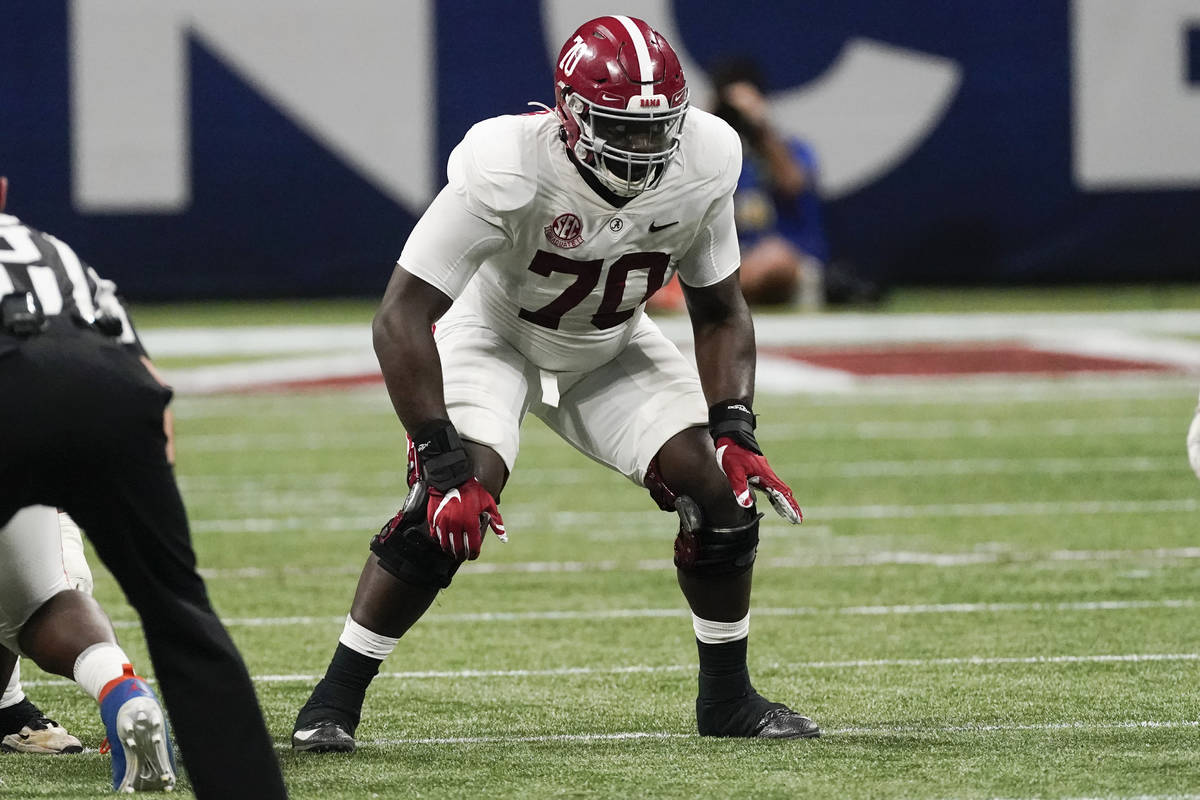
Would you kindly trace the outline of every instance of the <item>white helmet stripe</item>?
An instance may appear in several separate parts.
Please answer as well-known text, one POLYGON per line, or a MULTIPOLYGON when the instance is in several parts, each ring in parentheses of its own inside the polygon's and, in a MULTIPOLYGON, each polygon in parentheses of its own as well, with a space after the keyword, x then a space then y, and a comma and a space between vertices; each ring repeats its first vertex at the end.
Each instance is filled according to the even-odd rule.
POLYGON ((639 66, 641 87, 641 95, 646 96, 654 95, 653 80, 653 69, 647 44, 642 32, 629 17, 622 15, 615 15, 616 19, 625 27, 630 36, 633 43, 639 66))

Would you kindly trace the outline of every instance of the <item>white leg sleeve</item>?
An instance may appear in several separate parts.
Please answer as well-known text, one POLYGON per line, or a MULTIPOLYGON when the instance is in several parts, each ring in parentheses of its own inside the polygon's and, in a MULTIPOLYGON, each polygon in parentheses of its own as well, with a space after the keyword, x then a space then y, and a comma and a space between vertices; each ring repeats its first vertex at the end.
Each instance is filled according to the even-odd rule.
POLYGON ((743 619, 733 622, 722 622, 706 620, 693 614, 693 626, 696 637, 700 642, 707 644, 725 644, 743 639, 748 636, 750 625, 750 617, 748 613, 743 619))
POLYGON ((70 588, 64 567, 57 510, 47 506, 29 506, 18 511, 0 531, 0 644, 19 654, 18 636, 23 626, 34 612, 55 595, 70 588))
POLYGON ((20 681, 20 662, 18 658, 13 670, 11 677, 0 698, 0 709, 10 707, 22 701, 25 697, 20 681))
POLYGON ((102 642, 90 646, 79 655, 74 665, 73 674, 76 681, 89 695, 98 700, 102 690, 107 683, 123 676, 124 666, 129 663, 129 658, 119 645, 102 642))
POLYGON ((338 641, 354 651, 374 659, 383 660, 387 658, 397 645, 399 638, 388 637, 371 631, 355 621, 347 614, 342 633, 338 641))
POLYGON ((1200 477, 1200 405, 1198 405, 1195 416, 1190 426, 1187 437, 1187 450, 1190 464, 1197 477, 1200 477))
POLYGON ((61 538, 63 563, 69 585, 73 588, 91 595, 93 591, 93 577, 85 556, 81 530, 71 517, 66 512, 59 512, 58 517, 61 538))

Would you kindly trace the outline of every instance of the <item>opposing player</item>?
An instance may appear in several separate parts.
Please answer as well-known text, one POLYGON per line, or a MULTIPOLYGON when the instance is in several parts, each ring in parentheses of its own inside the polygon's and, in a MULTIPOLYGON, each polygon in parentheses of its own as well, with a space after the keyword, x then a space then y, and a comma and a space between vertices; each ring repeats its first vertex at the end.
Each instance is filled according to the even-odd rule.
POLYGON ((742 161, 738 136, 724 121, 689 106, 686 81, 671 45, 643 21, 622 15, 587 21, 562 47, 555 73, 556 108, 528 115, 495 117, 475 125, 449 157, 449 182, 424 214, 403 249, 374 323, 374 344, 394 407, 410 438, 410 492, 400 513, 375 537, 332 662, 294 723, 293 748, 304 751, 352 751, 366 688, 400 638, 448 584, 463 561, 478 557, 486 530, 505 533, 496 502, 517 459, 520 421, 530 411, 580 451, 648 488, 660 507, 680 514, 675 550, 678 581, 692 611, 699 652, 698 732, 710 736, 805 738, 820 735, 813 721, 756 693, 746 667, 751 578, 760 528, 752 488, 764 490, 782 516, 797 524, 802 514, 788 487, 770 469, 754 437, 754 328, 739 287, 732 195, 742 161), (700 374, 643 313, 644 303, 676 271, 684 282, 700 374))
POLYGON ((1198 404, 1195 415, 1189 428, 1187 439, 1187 450, 1190 464, 1199 479, 1200 477, 1200 404, 1198 404))
MULTIPOLYGON (((0 696, 0 751, 45 754, 66 754, 82 752, 82 743, 58 723, 49 717, 25 694, 20 679, 20 663, 15 653, 0 648, 0 684, 7 682, 0 696)), ((57 513, 59 540, 59 553, 50 552, 51 564, 59 566, 63 572, 69 588, 91 594, 93 583, 92 575, 84 554, 80 530, 67 513, 57 513)))
MULTIPOLYGON (((0 642, 7 650, 29 654, 43 669, 72 678, 99 703, 113 757, 113 787, 120 791, 171 789, 175 783, 174 762, 164 714, 152 689, 134 672, 129 658, 117 642, 111 623, 96 601, 88 594, 70 587, 61 554, 59 514, 53 507, 34 505, 19 510, 0 530, 0 642)), ((29 739, 4 740, 6 744, 30 743, 29 739)))

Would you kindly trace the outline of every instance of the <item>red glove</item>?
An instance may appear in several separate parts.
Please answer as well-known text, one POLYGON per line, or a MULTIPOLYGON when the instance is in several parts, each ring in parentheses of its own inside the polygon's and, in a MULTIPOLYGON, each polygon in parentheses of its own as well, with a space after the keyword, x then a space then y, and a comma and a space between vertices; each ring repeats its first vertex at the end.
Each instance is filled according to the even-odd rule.
POLYGON ((733 399, 714 404, 709 410, 709 430, 714 440, 718 464, 728 479, 737 501, 744 509, 755 505, 751 488, 766 492, 776 513, 793 524, 802 523, 802 513, 790 489, 776 474, 768 463, 754 436, 755 417, 747 400, 733 399))
POLYGON ((790 489, 776 474, 763 456, 742 447, 729 437, 721 437, 716 442, 716 451, 718 464, 727 477, 738 503, 747 509, 754 504, 751 487, 765 492, 775 510, 779 515, 793 524, 802 523, 802 512, 790 489))
POLYGON ((445 552, 460 561, 477 559, 480 553, 484 533, 490 526, 501 540, 507 543, 507 536, 503 522, 494 499, 474 476, 458 486, 444 491, 430 486, 428 490, 427 513, 431 536, 438 541, 445 552))
POLYGON ((418 476, 428 484, 427 513, 430 536, 435 539, 446 553, 460 561, 478 559, 484 534, 490 526, 502 541, 508 541, 504 526, 494 498, 472 473, 470 458, 458 434, 448 419, 434 419, 423 424, 410 434, 407 460, 410 486, 418 476))

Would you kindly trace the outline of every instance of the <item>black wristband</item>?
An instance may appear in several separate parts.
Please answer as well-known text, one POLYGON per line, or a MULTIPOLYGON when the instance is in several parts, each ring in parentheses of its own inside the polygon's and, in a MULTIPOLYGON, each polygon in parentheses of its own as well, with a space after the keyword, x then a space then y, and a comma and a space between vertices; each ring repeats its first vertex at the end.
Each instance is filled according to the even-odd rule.
POLYGON ((434 488, 443 491, 460 485, 471 477, 472 471, 470 459, 456 430, 450 420, 436 419, 419 425, 411 435, 417 454, 417 460, 422 477, 434 488))
POLYGON ((718 438, 725 437, 731 438, 739 445, 761 456, 762 452, 754 436, 755 424, 755 416, 748 402, 734 399, 718 402, 709 408, 709 432, 715 442, 718 438))

